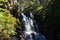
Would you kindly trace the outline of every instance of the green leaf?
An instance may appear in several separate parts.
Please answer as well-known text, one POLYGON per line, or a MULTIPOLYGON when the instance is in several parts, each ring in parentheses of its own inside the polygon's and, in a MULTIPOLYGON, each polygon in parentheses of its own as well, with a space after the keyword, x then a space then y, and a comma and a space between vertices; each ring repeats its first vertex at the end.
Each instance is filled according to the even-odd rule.
POLYGON ((43 6, 39 6, 38 8, 37 6, 37 10, 39 10, 43 9, 43 6))

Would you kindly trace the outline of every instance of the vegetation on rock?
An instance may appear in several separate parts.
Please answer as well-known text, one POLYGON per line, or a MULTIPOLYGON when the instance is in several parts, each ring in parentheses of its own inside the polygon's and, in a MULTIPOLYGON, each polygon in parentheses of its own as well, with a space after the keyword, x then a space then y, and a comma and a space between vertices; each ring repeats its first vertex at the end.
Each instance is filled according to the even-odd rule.
MULTIPOLYGON (((16 33, 15 31, 16 31, 16 26, 17 28, 21 29, 21 25, 20 24, 21 24, 21 21, 20 21, 20 13, 24 12, 23 13, 29 13, 29 12, 32 12, 35 18, 35 20, 41 21, 43 25, 43 29, 42 30, 43 32, 42 33, 46 33, 47 36, 47 40, 54 40, 53 37, 56 38, 56 37, 54 37, 54 34, 55 36, 59 37, 58 39, 59 40, 60 37, 58 36, 58 34, 60 35, 59 33, 60 33, 59 31, 57 32, 57 29, 59 29, 59 26, 60 24, 59 24, 59 20, 60 20, 60 6, 59 5, 60 4, 60 1, 59 0, 19 0, 16 3, 15 0, 12 1, 12 0, 9 1, 6 1, 6 0, 0 0, 0 38, 1 40, 11 40, 9 38, 11 38, 12 37, 12 35, 15 35, 16 33), (24 8, 22 12, 22 8, 24 8), (18 22, 16 22, 18 18, 18 22), (50 36, 51 34, 53 37, 50 36), (50 39, 48 37, 50 37, 50 39), (7 39, 5 39, 6 37, 7 39), (15 18, 15 17, 17 17, 15 18), (13 16, 14 16, 14 17, 13 16), (17 25, 18 24, 18 25, 17 25), (57 29, 56 29, 57 28, 57 29), (56 29, 56 30, 55 30, 56 29)), ((20 30, 19 30, 20 31, 20 30)))
POLYGON ((18 26, 17 23, 17 19, 14 17, 12 17, 14 16, 10 14, 12 13, 8 10, 1 7, 2 6, 3 6, 4 0, 0 0, 0 40, 12 40, 13 35, 14 35, 18 34, 16 32, 16 27, 18 26), (1 3, 2 1, 3 3, 1 3))

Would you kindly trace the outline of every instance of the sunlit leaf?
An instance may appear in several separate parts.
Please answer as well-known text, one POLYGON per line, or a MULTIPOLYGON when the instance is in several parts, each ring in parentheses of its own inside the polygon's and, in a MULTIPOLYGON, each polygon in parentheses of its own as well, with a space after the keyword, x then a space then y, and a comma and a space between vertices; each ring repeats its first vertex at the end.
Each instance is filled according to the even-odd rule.
POLYGON ((36 9, 39 10, 40 10, 44 7, 42 6, 40 6, 36 9))

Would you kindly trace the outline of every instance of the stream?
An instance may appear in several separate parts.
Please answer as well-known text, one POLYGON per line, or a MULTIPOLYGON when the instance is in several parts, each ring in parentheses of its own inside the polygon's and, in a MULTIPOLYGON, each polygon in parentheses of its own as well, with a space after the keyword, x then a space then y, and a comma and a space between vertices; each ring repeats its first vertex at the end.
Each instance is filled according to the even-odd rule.
POLYGON ((30 15, 29 13, 30 17, 26 16, 23 12, 21 15, 22 15, 22 21, 25 29, 24 30, 24 40, 46 40, 45 36, 38 32, 39 31, 37 26, 39 26, 35 23, 37 22, 33 19, 34 17, 31 12, 30 15), (34 26, 34 24, 35 24, 35 25, 34 26))

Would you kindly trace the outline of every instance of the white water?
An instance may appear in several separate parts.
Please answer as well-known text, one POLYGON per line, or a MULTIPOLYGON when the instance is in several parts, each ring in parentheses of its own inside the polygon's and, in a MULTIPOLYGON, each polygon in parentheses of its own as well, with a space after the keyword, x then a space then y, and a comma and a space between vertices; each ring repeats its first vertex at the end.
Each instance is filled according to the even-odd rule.
POLYGON ((46 40, 44 36, 37 32, 36 33, 37 26, 35 30, 35 28, 33 18, 33 16, 30 12, 30 17, 25 16, 23 13, 21 14, 23 18, 22 19, 25 29, 24 31, 25 39, 26 40, 46 40))

